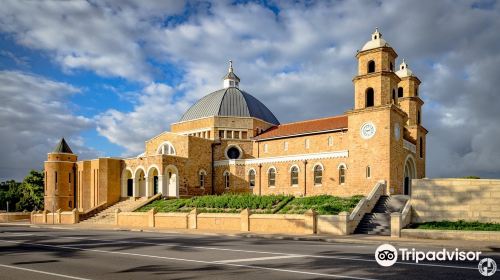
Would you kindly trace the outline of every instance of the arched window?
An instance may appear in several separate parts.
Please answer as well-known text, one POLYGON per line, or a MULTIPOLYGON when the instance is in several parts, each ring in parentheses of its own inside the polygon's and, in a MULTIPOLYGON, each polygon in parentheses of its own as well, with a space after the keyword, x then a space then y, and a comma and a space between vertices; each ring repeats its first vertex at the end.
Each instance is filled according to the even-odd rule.
POLYGON ((267 153, 268 151, 268 144, 264 144, 264 153, 267 153))
POLYGON ((415 96, 418 96, 419 95, 418 91, 418 87, 415 87, 415 96))
POLYGON ((317 164, 314 168, 314 185, 321 185, 322 183, 323 167, 319 164, 317 164))
POLYGON ((417 113, 417 124, 420 125, 421 123, 421 114, 419 110, 417 113))
POLYGON ((299 170, 297 166, 293 166, 291 169, 290 174, 290 182, 292 186, 297 185, 298 185, 298 182, 299 170))
POLYGON ((225 189, 229 189, 230 187, 230 173, 227 171, 225 171, 224 174, 224 183, 225 189))
POLYGON ((167 142, 162 143, 158 148, 157 150, 157 154, 168 155, 174 155, 176 154, 175 149, 171 143, 167 141, 167 142))
POLYGON ((268 185, 269 187, 273 187, 275 186, 276 176, 276 172, 275 168, 270 168, 268 171, 268 185))
POLYGON ((420 158, 423 158, 424 152, 423 142, 423 138, 421 136, 419 143, 420 141, 419 146, 419 150, 420 158))
POLYGON ((390 71, 394 71, 394 67, 392 62, 390 62, 390 71))
POLYGON ((402 87, 399 87, 398 90, 398 98, 404 97, 403 96, 403 92, 404 92, 402 87))
POLYGON ((255 186, 255 180, 256 174, 255 170, 251 169, 248 174, 249 187, 252 188, 255 186))
POLYGON ((309 149, 310 145, 310 140, 309 139, 305 139, 305 144, 304 144, 306 149, 309 149))
POLYGON ((206 173, 204 170, 200 170, 199 173, 199 184, 201 188, 204 188, 205 187, 205 183, 206 173))
POLYGON ((284 142, 283 145, 284 152, 285 151, 289 150, 288 149, 288 142, 284 142))
POLYGON ((396 103, 396 93, 394 88, 392 91, 392 99, 393 103, 396 103))
POLYGON ((366 107, 373 107, 374 105, 374 92, 373 88, 368 88, 366 91, 366 98, 365 103, 366 101, 366 107))
POLYGON ((330 136, 328 138, 328 146, 333 146, 333 138, 334 137, 330 136))
POLYGON ((346 177, 345 167, 346 166, 342 165, 340 166, 339 167, 339 184, 344 184, 345 182, 345 175, 346 177))
POLYGON ((371 178, 371 170, 370 166, 367 166, 366 169, 366 178, 371 178))
POLYGON ((375 72, 375 62, 372 60, 368 62, 368 73, 372 73, 375 72))

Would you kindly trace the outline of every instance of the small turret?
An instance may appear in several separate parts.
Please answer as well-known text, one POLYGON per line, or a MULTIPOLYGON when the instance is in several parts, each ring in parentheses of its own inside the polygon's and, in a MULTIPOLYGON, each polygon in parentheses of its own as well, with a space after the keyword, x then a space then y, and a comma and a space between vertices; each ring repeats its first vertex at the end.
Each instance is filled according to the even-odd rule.
POLYGON ((234 87, 239 88, 239 86, 240 78, 235 74, 234 73, 233 69, 232 60, 230 60, 229 63, 229 67, 228 72, 223 78, 223 88, 225 88, 234 87))
POLYGON ((48 153, 48 157, 44 164, 45 176, 44 203, 45 210, 51 211, 56 211, 60 209, 63 211, 70 211, 76 207, 75 202, 76 176, 76 167, 77 155, 74 154, 64 138, 62 138, 51 153, 48 153))

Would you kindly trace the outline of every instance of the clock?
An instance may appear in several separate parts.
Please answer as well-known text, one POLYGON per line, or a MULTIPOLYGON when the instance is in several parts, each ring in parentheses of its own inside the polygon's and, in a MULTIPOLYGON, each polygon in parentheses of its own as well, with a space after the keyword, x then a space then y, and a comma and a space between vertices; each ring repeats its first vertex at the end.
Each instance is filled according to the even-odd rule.
POLYGON ((368 139, 372 138, 375 134, 376 130, 376 128, 374 124, 370 122, 364 123, 361 127, 360 133, 362 138, 364 139, 368 139))
POLYGON ((401 131, 399 123, 396 123, 394 129, 394 135, 396 140, 399 140, 400 139, 400 135, 401 131))

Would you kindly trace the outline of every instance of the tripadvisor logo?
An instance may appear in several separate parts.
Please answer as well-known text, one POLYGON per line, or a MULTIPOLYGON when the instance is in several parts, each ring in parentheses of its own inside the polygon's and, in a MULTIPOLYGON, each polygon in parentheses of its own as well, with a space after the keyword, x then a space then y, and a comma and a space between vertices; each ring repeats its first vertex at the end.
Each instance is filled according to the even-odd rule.
POLYGON ((478 269, 482 275, 489 276, 495 274, 497 268, 494 260, 489 258, 484 258, 479 262, 481 253, 480 251, 461 251, 457 248, 454 250, 448 250, 444 248, 438 251, 421 251, 414 248, 410 249, 406 248, 401 248, 397 249, 393 246, 389 244, 382 244, 375 250, 375 259, 380 266, 389 267, 393 265, 397 262, 399 256, 400 261, 418 263, 422 261, 479 261, 478 269))

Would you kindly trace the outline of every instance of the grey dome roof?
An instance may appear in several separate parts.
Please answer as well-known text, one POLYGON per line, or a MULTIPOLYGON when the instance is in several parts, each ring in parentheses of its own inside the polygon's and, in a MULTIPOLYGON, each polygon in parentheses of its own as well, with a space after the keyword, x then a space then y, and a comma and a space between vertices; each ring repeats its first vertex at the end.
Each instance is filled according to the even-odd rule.
POLYGON ((187 110, 180 120, 181 121, 187 121, 212 116, 225 116, 248 117, 253 117, 276 125, 280 124, 279 122, 272 112, 261 102, 250 94, 235 87, 230 87, 224 89, 218 90, 209 94, 202 98, 187 110))

